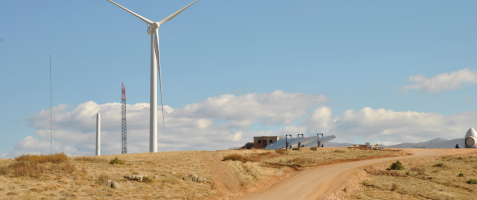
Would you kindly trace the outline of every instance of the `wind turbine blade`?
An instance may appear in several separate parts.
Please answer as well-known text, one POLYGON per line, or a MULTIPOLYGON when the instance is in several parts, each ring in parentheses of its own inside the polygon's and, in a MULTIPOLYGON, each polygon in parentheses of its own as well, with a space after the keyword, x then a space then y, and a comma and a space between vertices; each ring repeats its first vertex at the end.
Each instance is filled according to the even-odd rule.
POLYGON ((145 22, 149 24, 153 24, 154 22, 149 20, 145 18, 140 15, 137 14, 122 6, 110 0, 107 0, 110 2, 125 10, 130 13, 137 17, 145 22))
POLYGON ((164 113, 163 106, 162 88, 161 72, 160 61, 159 41, 158 29, 155 29, 152 34, 154 34, 153 39, 154 37, 154 51, 155 53, 158 70, 160 87, 161 103, 162 116, 163 120, 163 126, 165 131, 164 113))
POLYGON ((170 15, 158 22, 159 24, 160 25, 161 25, 166 22, 170 20, 176 16, 184 10, 188 8, 190 6, 198 1, 199 0, 195 0, 195 1, 186 6, 181 9, 170 15))

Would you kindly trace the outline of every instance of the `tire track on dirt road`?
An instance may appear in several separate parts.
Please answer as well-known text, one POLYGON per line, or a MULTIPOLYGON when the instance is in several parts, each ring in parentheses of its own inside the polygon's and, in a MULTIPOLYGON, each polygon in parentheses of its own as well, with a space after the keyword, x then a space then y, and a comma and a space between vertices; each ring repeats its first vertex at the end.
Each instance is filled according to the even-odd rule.
POLYGON ((200 155, 199 159, 203 161, 207 165, 213 176, 213 181, 214 187, 220 192, 219 196, 225 197, 225 199, 231 198, 243 195, 244 193, 243 183, 238 179, 230 168, 224 163, 215 158, 215 152, 205 152, 200 155))

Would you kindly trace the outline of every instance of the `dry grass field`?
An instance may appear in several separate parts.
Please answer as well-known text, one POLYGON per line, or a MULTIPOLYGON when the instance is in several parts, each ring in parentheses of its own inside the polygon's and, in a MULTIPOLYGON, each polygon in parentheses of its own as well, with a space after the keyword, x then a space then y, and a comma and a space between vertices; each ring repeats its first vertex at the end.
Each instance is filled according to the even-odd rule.
POLYGON ((347 199, 474 199, 477 195, 477 155, 466 155, 442 157, 435 161, 421 164, 411 163, 403 164, 405 170, 366 170, 369 176, 368 180, 363 181, 362 185, 362 189, 350 195, 347 199))
POLYGON ((109 156, 69 157, 64 156, 61 160, 43 161, 49 159, 0 159, 0 199, 190 199, 202 197, 216 193, 211 182, 198 182, 181 180, 183 177, 192 174, 212 180, 211 174, 208 169, 197 157, 203 152, 197 151, 186 151, 182 152, 168 152, 154 153, 132 154, 109 156), (127 175, 138 174, 144 171, 153 182, 148 183, 128 180, 122 177, 127 175), (117 190, 106 186, 108 179, 116 181, 121 185, 117 190), (108 163, 116 157, 120 160, 124 161, 124 165, 108 163))
POLYGON ((375 158, 394 156, 401 156, 406 155, 402 152, 389 150, 371 150, 366 148, 362 149, 334 148, 319 148, 315 150, 308 148, 302 148, 299 150, 284 150, 278 151, 254 149, 256 150, 245 150, 223 151, 217 153, 217 158, 223 160, 230 166, 237 176, 244 184, 253 185, 263 178, 271 176, 280 176, 284 173, 291 171, 301 170, 312 167, 321 165, 352 161, 375 158))
MULTIPOLYGON (((364 159, 404 155, 400 151, 353 150, 344 148, 321 148, 314 150, 304 148, 299 150, 278 151, 268 150, 230 150, 213 152, 195 151, 169 152, 98 156, 78 157, 68 157, 64 154, 21 156, 14 159, 0 159, 0 199, 220 199, 222 194, 214 180, 221 180, 213 176, 209 162, 205 163, 204 155, 210 155, 220 163, 232 169, 231 175, 238 177, 237 181, 244 183, 244 187, 252 186, 261 180, 268 180, 267 178, 292 171, 302 170, 313 166, 364 159), (134 181, 123 178, 128 175, 137 175, 147 173, 148 181, 134 181), (208 180, 203 182, 184 180, 191 173, 208 180), (108 180, 119 182, 119 187, 115 189, 108 186, 108 180), (109 164, 116 158, 124 164, 109 164), (226 157, 230 157, 232 160, 221 161, 226 157)), ((239 190, 248 192, 251 190, 239 190)))

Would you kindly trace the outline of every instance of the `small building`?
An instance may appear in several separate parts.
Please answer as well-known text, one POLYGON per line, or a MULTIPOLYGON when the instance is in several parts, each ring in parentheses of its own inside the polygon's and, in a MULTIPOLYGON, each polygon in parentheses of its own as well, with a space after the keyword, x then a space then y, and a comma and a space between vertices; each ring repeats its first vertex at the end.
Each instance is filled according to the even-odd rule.
POLYGON ((254 139, 254 148, 258 149, 262 149, 266 147, 268 145, 270 145, 274 143, 279 140, 279 137, 277 136, 255 136, 254 139))
POLYGON ((364 147, 371 148, 371 146, 370 142, 366 142, 365 145, 366 146, 364 147))

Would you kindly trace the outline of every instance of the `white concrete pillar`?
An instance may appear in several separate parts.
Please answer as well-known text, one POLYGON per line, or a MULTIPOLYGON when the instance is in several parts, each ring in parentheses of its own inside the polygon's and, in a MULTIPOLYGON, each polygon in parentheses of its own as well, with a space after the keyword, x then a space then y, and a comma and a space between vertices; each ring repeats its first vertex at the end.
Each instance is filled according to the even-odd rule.
POLYGON ((157 152, 157 72, 157 65, 156 61, 154 43, 155 39, 153 38, 157 35, 157 30, 151 34, 151 67, 150 88, 150 152, 157 152))
POLYGON ((100 113, 97 113, 96 126, 96 156, 100 156, 100 113))

